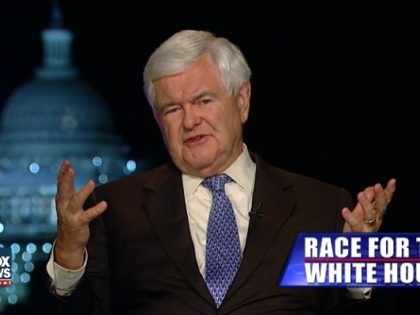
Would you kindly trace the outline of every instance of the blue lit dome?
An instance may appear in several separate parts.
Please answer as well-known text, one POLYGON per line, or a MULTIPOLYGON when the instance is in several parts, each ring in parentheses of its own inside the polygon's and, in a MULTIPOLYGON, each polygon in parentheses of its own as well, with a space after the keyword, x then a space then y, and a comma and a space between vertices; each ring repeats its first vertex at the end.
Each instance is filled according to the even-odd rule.
POLYGON ((10 246, 13 254, 12 277, 12 285, 0 293, 0 314, 6 304, 15 304, 25 300, 28 293, 31 274, 37 261, 45 261, 52 247, 51 243, 56 233, 56 212, 54 199, 56 192, 56 179, 60 164, 66 159, 71 161, 77 173, 75 183, 77 190, 90 178, 101 184, 135 171, 137 166, 136 161, 127 159, 128 148, 115 133, 113 119, 105 100, 88 84, 80 79, 77 69, 72 66, 71 51, 72 33, 61 25, 61 14, 56 0, 53 7, 51 27, 41 33, 44 46, 44 54, 42 66, 34 72, 34 78, 18 87, 7 100, 0 118, 0 246, 10 246))
POLYGON ((117 146, 121 146, 121 140, 113 133, 114 127, 113 121, 104 99, 89 85, 76 79, 62 80, 47 80, 39 78, 28 82, 17 88, 6 103, 0 122, 0 145, 3 159, 20 160, 26 157, 30 157, 49 160, 64 156, 91 155, 95 156, 100 153, 120 154, 122 150, 115 150, 117 146), (44 156, 47 151, 49 156, 44 156))
POLYGON ((72 32, 61 27, 60 11, 54 10, 52 26, 41 33, 44 45, 43 65, 35 71, 34 78, 18 87, 6 102, 0 121, 0 226, 0 238, 5 239, 47 239, 55 234, 56 222, 54 199, 56 191, 56 178, 59 167, 63 160, 67 159, 71 161, 77 173, 75 184, 78 189, 90 178, 101 184, 133 172, 136 168, 135 162, 126 158, 128 148, 115 133, 113 119, 104 98, 88 84, 80 79, 78 72, 72 65, 71 52, 72 32))
POLYGON ((89 85, 77 79, 67 79, 55 80, 35 79, 24 84, 17 88, 6 103, 1 119, 2 133, 11 135, 23 130, 26 132, 35 132, 38 136, 45 137, 45 139, 52 139, 57 136, 62 137, 65 135, 91 133, 98 133, 106 132, 108 137, 111 135, 113 127, 113 121, 108 110, 104 99, 89 85))

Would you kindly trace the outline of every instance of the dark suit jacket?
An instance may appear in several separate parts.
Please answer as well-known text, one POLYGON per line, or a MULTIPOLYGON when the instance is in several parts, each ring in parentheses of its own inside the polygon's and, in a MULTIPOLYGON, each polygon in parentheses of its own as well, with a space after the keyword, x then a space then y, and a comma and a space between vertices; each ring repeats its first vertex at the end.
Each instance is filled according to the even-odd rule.
POLYGON ((132 176, 98 187, 87 203, 92 204, 105 199, 108 204, 107 212, 91 223, 91 235, 88 247, 88 264, 84 277, 76 290, 63 306, 64 312, 80 314, 184 314, 318 314, 337 311, 332 308, 337 300, 330 290, 319 288, 278 288, 278 282, 298 232, 333 232, 342 230, 343 222, 340 212, 342 207, 351 205, 349 194, 344 190, 307 177, 294 174, 269 165, 254 156, 257 164, 256 179, 252 207, 264 216, 251 215, 246 245, 241 265, 220 309, 216 310, 215 305, 197 266, 185 206, 181 174, 171 163, 156 169, 132 176))

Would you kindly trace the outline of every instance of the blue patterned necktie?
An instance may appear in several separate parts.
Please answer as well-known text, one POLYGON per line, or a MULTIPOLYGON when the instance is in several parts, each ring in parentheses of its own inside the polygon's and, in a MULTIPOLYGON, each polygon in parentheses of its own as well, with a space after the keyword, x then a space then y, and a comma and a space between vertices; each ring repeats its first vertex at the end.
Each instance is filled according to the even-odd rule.
POLYGON ((218 308, 219 308, 233 280, 241 262, 242 255, 240 245, 238 230, 231 202, 226 195, 224 187, 226 183, 234 181, 228 176, 224 174, 205 178, 201 184, 212 191, 213 199, 207 228, 205 281, 210 292, 218 308))

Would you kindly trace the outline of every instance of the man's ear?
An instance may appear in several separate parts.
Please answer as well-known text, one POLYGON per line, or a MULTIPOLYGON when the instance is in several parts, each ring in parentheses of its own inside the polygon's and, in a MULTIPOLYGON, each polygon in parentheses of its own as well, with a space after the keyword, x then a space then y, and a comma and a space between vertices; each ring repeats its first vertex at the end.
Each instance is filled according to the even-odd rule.
POLYGON ((245 81, 240 88, 238 93, 236 102, 238 107, 240 111, 241 121, 243 124, 247 121, 249 112, 250 102, 251 89, 251 85, 249 81, 245 81))
POLYGON ((160 123, 159 114, 155 107, 152 104, 152 109, 154 118, 157 124, 160 126, 160 123))

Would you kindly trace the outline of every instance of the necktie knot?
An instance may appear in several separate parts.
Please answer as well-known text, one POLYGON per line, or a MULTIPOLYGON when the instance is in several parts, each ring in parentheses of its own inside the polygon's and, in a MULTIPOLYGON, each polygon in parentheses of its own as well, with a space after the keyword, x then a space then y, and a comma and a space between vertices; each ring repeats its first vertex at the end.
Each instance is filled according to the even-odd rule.
POLYGON ((211 190, 212 192, 216 192, 224 189, 225 184, 233 181, 228 175, 224 174, 219 174, 221 175, 216 175, 209 177, 205 178, 202 182, 202 185, 207 188, 211 190))

